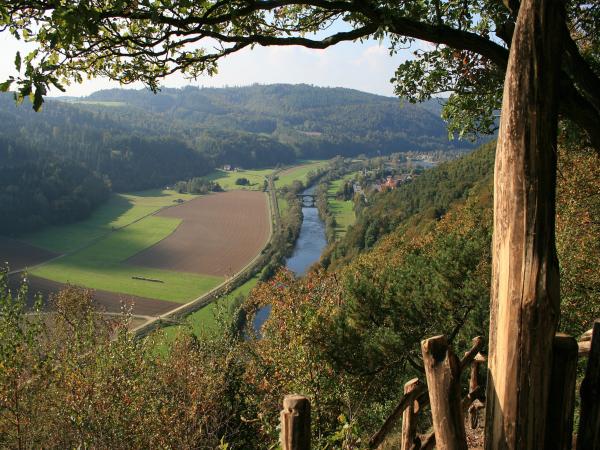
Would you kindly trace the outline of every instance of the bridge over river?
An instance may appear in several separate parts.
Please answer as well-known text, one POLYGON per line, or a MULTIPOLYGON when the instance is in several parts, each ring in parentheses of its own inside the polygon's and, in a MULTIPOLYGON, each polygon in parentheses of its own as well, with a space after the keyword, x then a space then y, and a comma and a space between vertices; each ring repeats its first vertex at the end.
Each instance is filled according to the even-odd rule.
POLYGON ((312 208, 316 207, 316 195, 314 194, 310 194, 300 193, 302 194, 297 194, 297 198, 301 199, 303 209, 304 208, 312 208))
MULTIPOLYGON (((317 196, 314 194, 308 194, 303 193, 295 195, 301 200, 301 201, 303 209, 304 208, 315 208, 316 206, 316 200, 317 196)), ((337 198, 333 195, 328 195, 327 198, 330 199, 334 199, 337 198)))

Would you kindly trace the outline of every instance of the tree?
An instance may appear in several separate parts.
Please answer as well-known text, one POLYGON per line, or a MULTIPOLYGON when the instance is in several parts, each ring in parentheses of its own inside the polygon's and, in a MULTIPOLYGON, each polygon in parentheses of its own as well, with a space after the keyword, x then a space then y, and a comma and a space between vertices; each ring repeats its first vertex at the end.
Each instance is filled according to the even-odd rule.
MULTIPOLYGON (((126 84, 138 81, 157 91, 161 78, 178 71, 192 77, 215 74, 218 59, 243 49, 257 45, 300 45, 310 48, 323 49, 341 42, 369 38, 390 38, 390 52, 394 53, 416 40, 430 41, 435 47, 415 51, 415 59, 402 64, 395 75, 396 92, 412 101, 428 99, 437 92, 454 92, 444 108, 445 117, 450 120, 450 129, 462 133, 485 132, 495 127, 493 112, 499 108, 505 71, 514 28, 519 9, 519 0, 492 1, 486 0, 415 0, 402 2, 365 0, 317 0, 301 1, 285 0, 191 1, 105 0, 76 1, 0 0, 0 30, 7 31, 16 37, 37 44, 29 55, 15 57, 15 65, 21 74, 2 83, 4 91, 16 84, 19 99, 32 94, 36 110, 40 107, 50 86, 62 89, 65 83, 82 80, 82 73, 92 77, 105 76, 126 84), (347 30, 330 33, 324 38, 311 38, 313 32, 325 30, 335 21, 345 23, 347 30)), ((567 13, 558 31, 564 44, 560 77, 560 111, 585 130, 596 148, 600 149, 600 81, 598 76, 600 39, 599 25, 600 7, 596 2, 573 0, 567 3, 567 13)))
POLYGON ((563 43, 559 31, 564 22, 562 3, 554 0, 524 0, 517 20, 504 87, 501 123, 496 155, 494 178, 494 222, 490 322, 489 377, 487 391, 486 449, 544 448, 545 416, 550 404, 548 395, 552 368, 552 343, 557 329, 560 313, 559 269, 555 240, 558 96, 561 47, 563 43))

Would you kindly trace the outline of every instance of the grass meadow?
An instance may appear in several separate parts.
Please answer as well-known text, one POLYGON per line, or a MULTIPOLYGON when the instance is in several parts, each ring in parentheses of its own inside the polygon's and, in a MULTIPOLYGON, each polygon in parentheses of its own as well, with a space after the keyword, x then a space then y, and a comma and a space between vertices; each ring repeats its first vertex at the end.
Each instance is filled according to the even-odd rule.
POLYGON ((282 196, 278 194, 277 198, 277 202, 279 210, 279 213, 281 217, 285 217, 286 216, 289 209, 289 205, 287 200, 282 196))
MULTIPOLYGON (((257 170, 246 170, 240 169, 236 171, 226 171, 218 169, 203 178, 211 181, 218 182, 223 189, 228 190, 244 189, 255 190, 263 190, 264 180, 276 170, 272 168, 257 170), (247 178, 251 184, 244 186, 235 183, 238 178, 247 178)), ((306 175, 310 172, 326 165, 329 161, 309 161, 309 162, 283 170, 279 173, 278 178, 275 183, 278 188, 291 185, 295 179, 306 183, 306 175)))
POLYGON ((260 275, 256 275, 248 281, 221 298, 209 304, 203 308, 187 316, 181 325, 175 325, 166 327, 162 329, 163 337, 161 340, 161 344, 165 345, 171 342, 181 333, 185 331, 191 331, 194 335, 199 335, 206 332, 212 332, 218 330, 218 323, 217 319, 218 315, 223 315, 227 323, 232 319, 232 313, 231 308, 236 298, 241 295, 246 297, 258 282, 260 275))
POLYGON ((262 190, 263 188, 265 179, 272 173, 274 169, 250 170, 226 171, 219 169, 204 177, 203 178, 211 181, 218 182, 221 187, 226 190, 244 189, 255 190, 262 190), (239 185, 235 183, 238 178, 245 178, 249 180, 250 184, 245 186, 239 185))
POLYGON ((149 216, 126 227, 113 232, 83 249, 31 270, 32 275, 64 283, 71 283, 94 289, 98 289, 138 296, 184 303, 193 299, 224 281, 223 277, 192 274, 129 265, 124 262, 139 252, 155 244, 171 234, 181 222, 179 219, 149 216), (132 279, 132 276, 161 280, 163 283, 132 279))
POLYGON ((328 208, 336 221, 336 225, 335 230, 336 240, 344 236, 348 227, 354 223, 356 218, 353 209, 353 203, 350 199, 349 201, 339 200, 335 198, 335 194, 340 188, 344 181, 351 178, 355 174, 349 174, 342 179, 336 180, 329 183, 328 188, 328 208))
POLYGON ((284 170, 279 173, 278 178, 275 182, 276 187, 279 188, 286 186, 289 186, 296 180, 302 181, 305 185, 307 181, 306 177, 309 172, 314 171, 318 169, 327 165, 329 161, 315 161, 288 169, 284 170))
POLYGON ((185 194, 179 194, 171 190, 150 190, 131 194, 115 194, 103 205, 98 208, 88 219, 68 225, 49 227, 41 231, 33 233, 21 239, 28 243, 57 253, 68 253, 87 245, 116 229, 124 227, 167 206, 175 205, 174 201, 178 199, 189 200, 196 196, 185 194))

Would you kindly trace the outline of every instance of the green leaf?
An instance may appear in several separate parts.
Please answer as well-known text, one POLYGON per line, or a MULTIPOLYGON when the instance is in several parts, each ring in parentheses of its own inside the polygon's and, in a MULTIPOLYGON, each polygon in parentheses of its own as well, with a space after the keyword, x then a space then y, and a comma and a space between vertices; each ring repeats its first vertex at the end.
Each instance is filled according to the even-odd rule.
POLYGON ((15 66, 18 72, 19 71, 21 70, 21 56, 19 51, 18 50, 15 56, 15 66))
POLYGON ((24 98, 22 95, 16 92, 15 91, 14 96, 15 102, 18 107, 23 102, 24 98))
POLYGON ((35 91, 33 99, 33 108, 36 112, 40 110, 42 105, 44 101, 43 97, 45 93, 45 89, 41 86, 37 86, 35 90, 35 91))
POLYGON ((22 97, 26 97, 30 95, 32 91, 31 83, 29 82, 23 84, 23 88, 22 86, 19 90, 19 95, 22 97))
POLYGON ((0 84, 0 92, 7 92, 10 88, 13 82, 13 80, 8 80, 0 84))

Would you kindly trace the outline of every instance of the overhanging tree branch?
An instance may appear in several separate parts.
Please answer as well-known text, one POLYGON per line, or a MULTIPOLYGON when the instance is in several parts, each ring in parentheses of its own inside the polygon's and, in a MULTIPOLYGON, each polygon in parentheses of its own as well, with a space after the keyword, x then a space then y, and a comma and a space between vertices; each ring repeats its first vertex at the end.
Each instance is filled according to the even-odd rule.
MULTIPOLYGON (((250 0, 190 2, 150 2, 142 0, 91 0, 84 2, 73 0, 0 0, 0 29, 9 29, 15 34, 28 35, 41 46, 38 57, 27 61, 25 77, 12 80, 25 93, 38 92, 38 106, 49 85, 61 79, 79 79, 78 72, 87 71, 91 76, 104 75, 122 82, 142 81, 155 90, 158 86, 158 80, 174 72, 182 71, 193 77, 206 73, 213 74, 218 60, 249 46, 287 46, 296 45, 314 49, 324 49, 341 42, 352 41, 373 36, 403 40, 417 39, 466 53, 453 55, 447 52, 426 51, 417 58, 436 53, 438 58, 456 58, 455 71, 448 80, 461 79, 463 87, 478 88, 482 70, 490 70, 494 64, 502 73, 506 68, 512 31, 495 25, 513 22, 520 4, 520 0, 505 0, 505 11, 497 5, 491 9, 489 18, 471 17, 464 0, 448 0, 442 4, 435 0, 412 1, 332 0, 250 0), (325 29, 339 18, 352 29, 335 33, 321 39, 308 35, 325 29), (219 46, 213 50, 188 48, 190 44, 197 44, 206 40, 216 40, 219 46), (479 26, 483 19, 496 26, 496 33, 506 44, 489 37, 490 26, 479 26), (462 63, 458 58, 475 61, 480 57, 493 65, 462 63), (62 58, 59 65, 54 54, 62 58)), ((576 43, 571 39, 565 26, 565 71, 561 76, 561 106, 563 113, 587 131, 594 145, 598 147, 597 119, 600 115, 600 78, 581 54, 576 43)), ((437 90, 435 78, 429 86, 437 90)), ((420 81, 423 86, 428 85, 425 77, 420 81)), ((11 83, 3 83, 0 87, 6 89, 11 83)), ((473 7, 486 8, 482 3, 473 7)), ((490 95, 488 101, 497 101, 490 95)))

